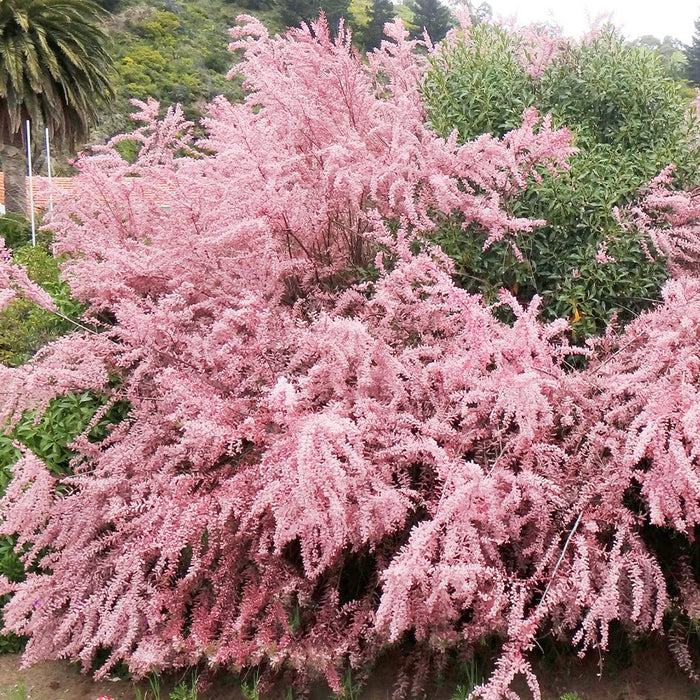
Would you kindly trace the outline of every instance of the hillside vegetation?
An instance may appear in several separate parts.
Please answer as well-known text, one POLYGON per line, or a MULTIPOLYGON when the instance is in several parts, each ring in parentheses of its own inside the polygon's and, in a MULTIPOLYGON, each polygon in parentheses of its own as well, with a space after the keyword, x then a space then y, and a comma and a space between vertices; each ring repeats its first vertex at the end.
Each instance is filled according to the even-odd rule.
MULTIPOLYGON (((240 96, 240 85, 225 78, 234 61, 227 48, 229 40, 228 31, 238 14, 252 11, 242 5, 219 0, 197 0, 157 2, 122 0, 111 8, 113 15, 110 25, 117 74, 115 84, 116 100, 108 105, 95 135, 99 138, 130 129, 131 98, 144 99, 152 96, 164 104, 181 103, 189 119, 198 117, 206 103, 220 93, 234 99, 240 96)), ((257 11, 272 30, 282 29, 275 12, 257 11)))
POLYGON ((240 14, 253 14, 267 26, 271 33, 281 32, 287 23, 297 23, 305 17, 314 18, 322 4, 332 21, 334 14, 346 16, 354 30, 354 42, 362 49, 379 42, 372 38, 380 33, 372 28, 373 19, 383 24, 395 12, 410 25, 413 14, 406 5, 393 7, 384 0, 382 6, 384 15, 375 18, 376 6, 383 1, 359 0, 335 2, 334 8, 328 3, 269 0, 243 0, 239 2, 219 0, 104 0, 102 4, 112 13, 109 27, 117 72, 115 83, 116 100, 105 105, 104 113, 92 139, 99 140, 132 128, 130 99, 153 97, 165 105, 177 103, 182 105, 188 118, 196 121, 201 116, 207 103, 220 94, 234 100, 241 98, 241 82, 227 80, 226 76, 236 60, 228 50, 230 39, 228 31, 240 14))

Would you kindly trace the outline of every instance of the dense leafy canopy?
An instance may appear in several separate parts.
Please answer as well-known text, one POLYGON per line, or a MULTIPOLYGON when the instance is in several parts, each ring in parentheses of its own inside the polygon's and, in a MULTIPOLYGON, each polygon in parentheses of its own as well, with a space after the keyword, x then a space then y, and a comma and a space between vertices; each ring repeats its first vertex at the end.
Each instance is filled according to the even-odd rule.
POLYGON ((439 0, 411 0, 410 5, 413 12, 413 22, 416 27, 416 31, 419 36, 426 30, 431 39, 435 42, 442 40, 450 28, 454 23, 454 19, 449 8, 439 0))
POLYGON ((695 23, 695 30, 691 44, 686 49, 685 53, 687 65, 687 75, 690 81, 696 85, 700 85, 700 18, 695 23))
POLYGON ((485 23, 469 29, 462 38, 447 44, 434 58, 424 87, 431 123, 445 136, 456 128, 462 139, 471 139, 484 132, 499 135, 515 127, 524 108, 535 106, 572 130, 578 150, 567 173, 558 179, 545 175, 541 183, 513 199, 509 207, 517 215, 546 220, 546 224, 519 240, 521 257, 501 243, 484 253, 478 230, 461 227, 462 221, 446 222, 435 237, 455 261, 461 285, 493 298, 504 285, 524 301, 539 293, 545 300, 545 316, 571 318, 578 337, 601 332, 613 315, 627 321, 659 299, 659 290, 667 275, 665 263, 648 255, 638 231, 624 226, 618 214, 660 170, 673 162, 678 186, 691 187, 698 182, 700 155, 697 146, 700 133, 696 119, 688 119, 687 97, 682 86, 667 75, 658 55, 646 48, 627 44, 609 27, 577 44, 567 41, 545 29, 512 31, 485 23), (601 266, 597 259, 602 248, 609 251, 609 263, 601 266))
POLYGON ((385 24, 393 19, 394 15, 394 8, 391 0, 373 0, 369 10, 368 22, 362 34, 365 46, 369 49, 379 47, 380 43, 383 38, 383 29, 385 24))

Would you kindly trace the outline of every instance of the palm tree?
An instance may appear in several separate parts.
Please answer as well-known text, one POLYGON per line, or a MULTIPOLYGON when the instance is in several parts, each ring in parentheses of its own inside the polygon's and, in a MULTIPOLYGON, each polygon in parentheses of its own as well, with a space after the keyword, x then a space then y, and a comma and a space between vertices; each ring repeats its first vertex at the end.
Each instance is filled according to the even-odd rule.
POLYGON ((104 23, 108 15, 94 0, 0 0, 0 133, 1 155, 5 179, 6 206, 9 211, 26 214, 24 136, 25 119, 47 126, 54 140, 72 147, 77 140, 86 137, 88 128, 97 116, 96 103, 102 97, 111 94, 110 85, 111 60, 106 50, 104 23))

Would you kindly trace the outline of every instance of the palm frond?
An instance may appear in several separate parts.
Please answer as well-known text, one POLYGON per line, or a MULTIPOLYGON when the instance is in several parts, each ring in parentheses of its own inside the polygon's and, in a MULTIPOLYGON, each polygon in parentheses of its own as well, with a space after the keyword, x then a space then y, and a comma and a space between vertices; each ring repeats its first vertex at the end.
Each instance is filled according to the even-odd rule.
POLYGON ((53 137, 70 143, 84 135, 97 116, 98 99, 111 94, 112 63, 106 50, 107 40, 104 25, 107 14, 94 0, 0 0, 0 139, 7 140, 19 133, 25 118, 47 125, 53 137))

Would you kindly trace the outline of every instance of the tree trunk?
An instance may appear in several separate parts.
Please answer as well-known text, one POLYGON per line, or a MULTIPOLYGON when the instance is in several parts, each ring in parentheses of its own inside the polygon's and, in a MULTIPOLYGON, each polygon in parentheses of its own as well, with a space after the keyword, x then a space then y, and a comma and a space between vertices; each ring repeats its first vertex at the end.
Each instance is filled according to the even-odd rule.
POLYGON ((21 131, 13 136, 11 141, 3 142, 0 154, 4 174, 5 206, 7 211, 27 216, 26 179, 26 161, 21 131))

